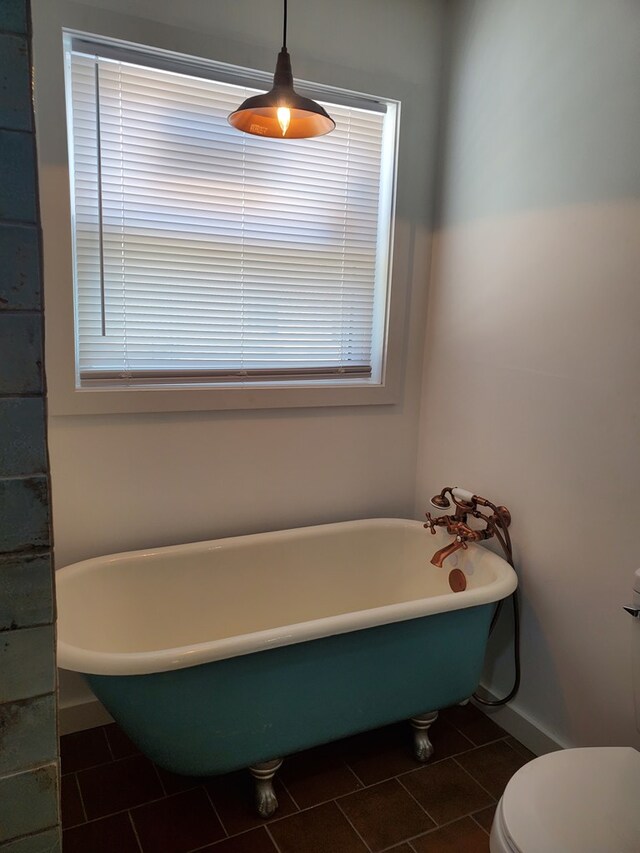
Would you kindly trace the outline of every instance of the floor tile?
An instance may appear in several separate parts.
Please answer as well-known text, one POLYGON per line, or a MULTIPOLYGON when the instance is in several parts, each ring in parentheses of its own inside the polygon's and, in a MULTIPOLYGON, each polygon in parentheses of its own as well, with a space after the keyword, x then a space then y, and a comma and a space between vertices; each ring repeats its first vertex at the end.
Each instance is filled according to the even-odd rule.
MULTIPOLYGON (((410 724, 406 722, 354 739, 347 749, 346 761, 364 785, 370 785, 419 768, 420 764, 415 756, 413 734, 410 724)), ((430 737, 434 746, 434 754, 430 760, 431 763, 473 748, 473 743, 445 720, 438 719, 430 729, 430 737)))
POLYGON ((342 759, 336 756, 334 752, 321 747, 317 749, 312 749, 285 759, 282 768, 279 772, 280 777, 299 808, 304 809, 352 792, 357 790, 363 786, 342 759))
POLYGON ((372 851, 378 851, 422 833, 436 826, 419 805, 400 784, 397 780, 393 779, 340 799, 339 806, 372 851))
POLYGON ((476 749, 462 755, 457 759, 464 768, 485 788, 497 799, 501 796, 507 783, 516 771, 527 762, 526 758, 514 750, 505 741, 499 741, 476 749))
POLYGON ((112 756, 105 735, 104 727, 100 727, 62 736, 60 740, 61 772, 65 773, 74 772, 112 761, 112 756))
MULTIPOLYGON (((234 835, 263 825, 266 821, 257 815, 255 807, 255 784, 247 769, 239 772, 213 778, 205 782, 205 786, 228 835, 234 835)), ((299 811, 277 777, 274 784, 279 806, 272 820, 276 820, 299 811)))
POLYGON ((489 853, 489 837, 474 821, 466 817, 411 842, 416 853, 489 853))
POLYGON ((368 853, 367 848, 350 825, 335 803, 327 803, 270 824, 269 829, 281 853, 368 853))
POLYGON ((277 853, 275 846, 264 828, 258 828, 212 845, 202 849, 199 853, 277 853))
POLYGON ((80 788, 88 819, 93 819, 146 803, 155 799, 162 798, 164 794, 154 766, 148 759, 140 756, 121 760, 86 770, 78 774, 80 788))
POLYGON ((517 752, 524 757, 528 761, 532 760, 537 757, 534 753, 513 737, 509 737, 506 739, 506 743, 517 752))
POLYGON ((193 777, 176 774, 163 768, 156 767, 165 792, 168 796, 202 786, 205 780, 201 777, 193 777))
POLYGON ((62 824, 63 828, 69 828, 86 821, 76 775, 74 774, 67 774, 61 778, 61 806, 62 824))
POLYGON ((485 791, 451 758, 415 772, 403 776, 401 782, 438 824, 443 824, 492 804, 492 797, 485 791))
POLYGON ((431 763, 463 752, 472 749, 474 745, 470 739, 469 739, 445 719, 438 718, 434 724, 430 727, 429 732, 430 738, 434 747, 434 752, 429 761, 431 763))
POLYGON ((487 833, 490 833, 496 808, 496 804, 473 814, 472 817, 487 833))
POLYGON ((119 759, 128 757, 139 754, 139 750, 136 746, 116 723, 112 723, 103 727, 105 733, 114 759, 119 759))
POLYGON ((124 812, 120 814, 87 823, 71 829, 65 830, 63 834, 63 853, 117 853, 141 853, 128 813, 124 812))
POLYGON ((203 788, 192 789, 133 809, 131 815, 144 853, 186 853, 217 841, 225 837, 225 833, 203 788))
POLYGON ((461 730, 480 719, 487 716, 478 707, 471 702, 467 702, 466 704, 456 705, 446 708, 440 711, 440 716, 461 730))
POLYGON ((61 738, 64 777, 61 791, 65 853, 213 853, 408 853, 486 853, 496 800, 511 774, 534 755, 511 736, 475 747, 472 741, 495 735, 492 722, 474 706, 447 709, 430 730, 436 756, 421 768, 414 756, 412 730, 404 722, 305 751, 286 759, 275 780, 280 807, 268 823, 255 815, 254 783, 247 770, 208 779, 180 776, 156 767, 141 754, 116 723, 61 738))
POLYGON ((444 711, 443 715, 446 720, 453 725, 477 746, 491 742, 507 736, 507 732, 498 725, 488 716, 474 705, 470 703, 463 706, 455 706, 444 711))
POLYGON ((389 726, 379 730, 362 734, 344 741, 345 759, 347 763, 364 785, 371 785, 416 768, 420 765, 413 752, 413 737, 410 725, 406 722, 398 725, 389 726))

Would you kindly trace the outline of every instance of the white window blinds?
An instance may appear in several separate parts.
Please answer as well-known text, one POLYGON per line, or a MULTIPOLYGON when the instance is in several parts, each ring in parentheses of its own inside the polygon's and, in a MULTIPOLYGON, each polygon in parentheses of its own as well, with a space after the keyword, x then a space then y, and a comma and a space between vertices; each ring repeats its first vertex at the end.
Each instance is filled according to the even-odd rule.
POLYGON ((139 384, 370 377, 384 331, 389 221, 381 226, 384 112, 333 104, 325 105, 338 124, 332 135, 309 140, 269 140, 240 134, 227 124, 226 115, 256 90, 229 83, 72 51, 68 55, 75 248, 78 374, 81 384, 139 384))

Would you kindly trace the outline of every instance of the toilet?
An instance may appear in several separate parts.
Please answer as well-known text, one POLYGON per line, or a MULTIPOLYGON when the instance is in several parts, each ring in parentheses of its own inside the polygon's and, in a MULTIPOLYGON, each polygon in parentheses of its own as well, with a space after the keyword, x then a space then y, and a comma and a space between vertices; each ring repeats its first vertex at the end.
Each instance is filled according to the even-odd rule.
MULTIPOLYGON (((640 752, 630 746, 565 749, 538 757, 524 766, 511 778, 497 807, 492 827, 490 842, 490 853, 640 853, 640 752)), ((636 618, 633 628, 634 677, 637 705, 640 711, 640 610, 640 569, 635 576, 633 608, 624 608, 636 618)), ((640 730, 640 712, 637 725, 640 730)))
POLYGON ((640 853, 640 752, 630 747, 596 747, 563 750, 539 757, 521 768, 510 780, 498 805, 491 832, 490 853, 640 853))

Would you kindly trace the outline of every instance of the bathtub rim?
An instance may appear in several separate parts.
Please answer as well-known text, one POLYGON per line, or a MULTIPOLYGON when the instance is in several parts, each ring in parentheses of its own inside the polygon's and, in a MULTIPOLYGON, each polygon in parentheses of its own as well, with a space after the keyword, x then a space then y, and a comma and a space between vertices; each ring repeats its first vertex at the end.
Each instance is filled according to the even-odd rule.
MULTIPOLYGON (((57 664, 62 669, 95 675, 143 675, 181 669, 335 635, 357 631, 378 626, 497 602, 514 592, 518 584, 516 572, 502 557, 474 543, 469 543, 470 554, 481 552, 484 559, 490 559, 496 576, 492 582, 473 589, 335 615, 216 640, 177 647, 139 652, 105 652, 84 648, 65 641, 62 635, 62 625, 58 620, 57 664)), ((265 541, 297 537, 313 533, 362 528, 369 526, 415 529, 424 527, 421 521, 395 518, 372 518, 301 527, 123 552, 91 558, 71 564, 56 571, 56 595, 63 583, 71 581, 74 575, 103 569, 105 565, 133 558, 152 558, 155 554, 170 555, 172 551, 180 553, 204 551, 241 540, 246 544, 257 539, 265 541)))

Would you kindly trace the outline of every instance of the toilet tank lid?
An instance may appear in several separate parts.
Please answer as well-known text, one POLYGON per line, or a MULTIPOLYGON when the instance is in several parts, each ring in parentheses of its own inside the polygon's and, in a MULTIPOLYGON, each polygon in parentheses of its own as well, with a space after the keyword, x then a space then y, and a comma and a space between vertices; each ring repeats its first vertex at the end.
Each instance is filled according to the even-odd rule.
POLYGON ((638 806, 640 787, 640 753, 631 747, 595 747, 564 750, 540 757, 521 768, 506 786, 502 802, 502 817, 504 828, 515 850, 544 853, 636 853, 640 850, 640 810, 638 806))

